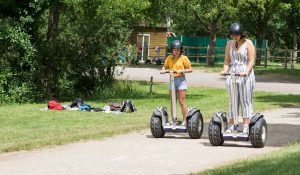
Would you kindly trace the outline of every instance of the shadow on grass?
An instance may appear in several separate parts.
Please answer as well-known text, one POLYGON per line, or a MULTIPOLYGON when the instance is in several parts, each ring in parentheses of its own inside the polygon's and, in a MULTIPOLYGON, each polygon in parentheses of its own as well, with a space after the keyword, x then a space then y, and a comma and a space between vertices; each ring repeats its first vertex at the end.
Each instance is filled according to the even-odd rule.
POLYGON ((271 94, 259 95, 257 95, 254 97, 255 101, 261 102, 272 103, 278 105, 282 107, 288 107, 296 105, 300 105, 300 95, 290 94, 273 94, 269 93, 271 94))
POLYGON ((289 78, 286 74, 286 76, 274 74, 262 75, 257 75, 256 73, 255 78, 256 82, 269 83, 285 83, 300 84, 299 75, 298 77, 294 76, 289 76, 289 78))
POLYGON ((299 68, 293 69, 293 70, 289 68, 287 69, 285 69, 281 66, 283 65, 270 65, 266 68, 265 68, 262 66, 255 66, 255 73, 257 78, 256 79, 257 82, 274 82, 285 83, 283 82, 294 83, 299 84, 300 82, 299 78, 300 74, 299 68))

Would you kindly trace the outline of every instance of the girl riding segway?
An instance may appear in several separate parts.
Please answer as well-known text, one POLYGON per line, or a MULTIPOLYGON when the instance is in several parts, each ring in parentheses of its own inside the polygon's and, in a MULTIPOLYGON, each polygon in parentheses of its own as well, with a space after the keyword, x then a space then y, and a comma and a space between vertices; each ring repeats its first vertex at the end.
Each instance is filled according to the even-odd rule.
MULTIPOLYGON (((182 113, 182 125, 186 125, 186 115, 188 110, 186 102, 186 92, 187 86, 186 79, 184 73, 188 73, 192 72, 192 69, 191 64, 187 56, 183 55, 182 54, 183 48, 182 43, 178 40, 174 40, 171 45, 171 50, 173 54, 168 56, 165 61, 165 63, 163 67, 162 68, 162 72, 166 71, 167 69, 178 72, 174 74, 174 80, 176 93, 178 98, 182 113)), ((171 97, 171 86, 169 89, 170 99, 171 97)), ((171 111, 173 111, 172 108, 172 103, 171 106, 171 111)), ((172 112, 171 115, 173 115, 172 112)))
POLYGON ((169 74, 170 78, 169 85, 169 90, 171 105, 171 114, 172 120, 170 123, 168 120, 168 115, 167 111, 165 107, 158 107, 154 111, 150 119, 150 127, 152 135, 156 138, 162 138, 166 132, 171 132, 175 133, 184 132, 188 132, 190 138, 194 139, 198 139, 201 137, 203 130, 203 118, 201 113, 199 109, 193 107, 188 108, 186 102, 186 92, 187 86, 185 77, 185 73, 189 73, 193 71, 189 60, 186 56, 182 55, 182 51, 183 47, 179 40, 172 41, 171 48, 173 54, 167 57, 164 66, 162 67, 161 74, 169 74), (182 116, 182 122, 180 126, 178 123, 176 111, 176 97, 177 95, 180 104, 182 116))

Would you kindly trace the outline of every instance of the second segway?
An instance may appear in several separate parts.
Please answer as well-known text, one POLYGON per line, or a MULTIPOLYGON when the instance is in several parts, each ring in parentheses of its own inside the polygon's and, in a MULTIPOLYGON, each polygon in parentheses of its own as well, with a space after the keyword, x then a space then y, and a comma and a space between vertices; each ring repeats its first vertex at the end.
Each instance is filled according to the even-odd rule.
MULTIPOLYGON (((249 130, 247 134, 239 131, 238 128, 234 128, 233 132, 229 133, 224 132, 228 129, 228 122, 227 117, 225 112, 217 112, 215 113, 214 113, 209 123, 208 131, 209 139, 210 143, 215 146, 218 146, 223 145, 224 141, 228 140, 237 141, 248 141, 250 140, 253 147, 257 148, 261 148, 265 146, 267 139, 267 124, 265 118, 264 120, 264 115, 263 115, 259 113, 255 113, 250 119, 249 130)), ((232 85, 234 89, 233 93, 238 93, 237 91, 237 87, 236 78, 240 74, 225 74, 233 77, 232 85)))

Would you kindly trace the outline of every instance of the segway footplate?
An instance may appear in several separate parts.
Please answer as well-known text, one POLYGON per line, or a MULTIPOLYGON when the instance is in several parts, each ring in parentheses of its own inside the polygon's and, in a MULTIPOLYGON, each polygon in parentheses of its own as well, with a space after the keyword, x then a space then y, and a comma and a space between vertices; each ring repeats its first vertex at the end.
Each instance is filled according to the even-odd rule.
POLYGON ((173 126, 172 125, 168 126, 164 126, 163 128, 165 132, 187 132, 186 126, 180 126, 182 125, 177 126, 173 126))
POLYGON ((249 140, 249 136, 248 134, 240 133, 223 133, 223 138, 224 140, 239 141, 247 141, 249 140))

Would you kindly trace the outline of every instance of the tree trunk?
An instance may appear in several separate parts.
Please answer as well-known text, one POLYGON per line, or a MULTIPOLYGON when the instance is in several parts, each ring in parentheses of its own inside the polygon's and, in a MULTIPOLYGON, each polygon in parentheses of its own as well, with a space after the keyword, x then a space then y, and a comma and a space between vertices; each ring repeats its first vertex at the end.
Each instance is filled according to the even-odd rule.
POLYGON ((261 57, 262 53, 261 55, 262 48, 262 44, 264 33, 262 32, 260 32, 258 37, 257 38, 257 52, 255 65, 261 65, 261 57))
POLYGON ((56 69, 55 57, 54 56, 55 49, 54 44, 55 46, 55 40, 58 34, 58 28, 61 5, 59 1, 54 1, 50 7, 48 19, 48 26, 47 35, 48 49, 49 51, 46 57, 49 57, 47 62, 46 63, 45 77, 47 77, 45 81, 46 81, 46 87, 45 87, 49 98, 57 98, 57 94, 56 85, 57 79, 55 74, 57 74, 56 69))
POLYGON ((215 55, 216 39, 217 24, 216 22, 212 22, 210 25, 210 31, 209 44, 207 54, 207 59, 206 61, 208 66, 214 66, 215 60, 215 55))
POLYGON ((215 60, 215 52, 216 40, 210 40, 207 53, 207 65, 210 66, 214 66, 215 60))
POLYGON ((61 3, 60 5, 59 1, 55 1, 50 7, 50 9, 48 19, 48 23, 47 40, 48 42, 52 43, 55 39, 58 33, 59 15, 60 17, 61 3))

